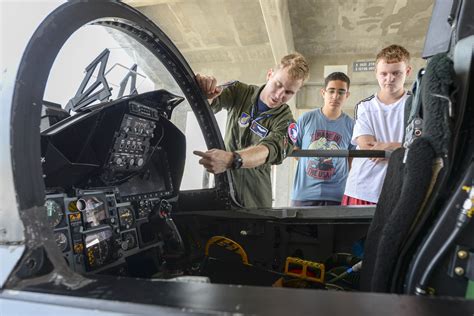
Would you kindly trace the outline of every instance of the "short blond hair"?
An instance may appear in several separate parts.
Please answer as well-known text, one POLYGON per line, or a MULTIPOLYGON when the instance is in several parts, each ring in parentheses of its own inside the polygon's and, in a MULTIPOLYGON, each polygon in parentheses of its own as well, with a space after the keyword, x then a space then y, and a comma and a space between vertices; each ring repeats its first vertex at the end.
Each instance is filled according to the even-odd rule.
POLYGON ((287 55, 282 58, 279 65, 276 67, 279 69, 283 69, 288 68, 288 73, 292 79, 307 81, 309 78, 309 67, 307 62, 305 58, 302 54, 296 52, 287 55))
POLYGON ((408 65, 410 61, 410 53, 403 47, 399 45, 394 44, 384 48, 377 54, 375 62, 377 64, 380 60, 384 60, 387 64, 393 63, 404 62, 408 65))

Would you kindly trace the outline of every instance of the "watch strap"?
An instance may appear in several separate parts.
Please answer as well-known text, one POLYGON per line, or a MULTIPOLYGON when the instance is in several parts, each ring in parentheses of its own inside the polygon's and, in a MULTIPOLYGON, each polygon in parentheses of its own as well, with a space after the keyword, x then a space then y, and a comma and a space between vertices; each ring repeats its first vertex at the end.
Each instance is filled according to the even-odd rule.
POLYGON ((233 156, 232 166, 231 166, 233 170, 238 169, 240 169, 241 168, 243 164, 243 160, 239 153, 235 152, 232 152, 233 156))

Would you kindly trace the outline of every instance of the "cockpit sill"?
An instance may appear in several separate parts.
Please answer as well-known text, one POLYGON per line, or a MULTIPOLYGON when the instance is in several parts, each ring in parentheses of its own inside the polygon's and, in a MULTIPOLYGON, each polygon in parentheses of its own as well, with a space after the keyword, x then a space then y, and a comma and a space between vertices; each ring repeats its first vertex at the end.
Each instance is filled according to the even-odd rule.
MULTIPOLYGON (((289 301, 299 301, 298 310, 308 314, 318 310, 334 313, 377 314, 386 313, 400 314, 409 309, 442 313, 452 312, 452 300, 456 301, 457 314, 464 313, 473 307, 472 301, 449 298, 432 299, 378 294, 307 291, 295 289, 271 289, 272 304, 262 304, 268 297, 269 288, 165 281, 158 277, 122 277, 121 271, 114 276, 106 275, 108 269, 117 267, 134 254, 133 241, 128 234, 131 228, 139 231, 145 216, 136 216, 141 225, 129 221, 131 212, 140 215, 140 201, 151 203, 159 218, 156 222, 172 228, 174 224, 169 215, 170 210, 175 209, 173 216, 178 224, 187 227, 196 224, 196 217, 202 219, 196 229, 201 232, 229 230, 249 240, 265 239, 265 232, 273 232, 274 244, 289 236, 283 234, 305 224, 316 226, 303 232, 312 238, 331 236, 327 228, 334 223, 366 229, 374 214, 375 207, 346 208, 340 207, 263 209, 255 210, 238 208, 233 193, 232 182, 228 173, 216 177, 216 188, 190 192, 180 192, 179 201, 177 192, 178 186, 172 174, 167 179, 171 186, 164 182, 161 196, 122 195, 115 185, 99 191, 45 191, 45 180, 39 158, 41 152, 37 129, 29 127, 39 125, 39 108, 34 106, 41 103, 44 87, 37 84, 47 81, 48 73, 57 52, 69 35, 80 26, 91 22, 116 28, 135 37, 166 65, 178 82, 205 133, 208 148, 225 148, 214 118, 198 90, 189 67, 172 43, 161 31, 138 12, 118 2, 70 2, 62 6, 44 20, 28 44, 25 53, 17 61, 18 68, 7 72, 7 93, 2 96, 2 104, 12 104, 11 112, 1 118, 1 148, 7 158, 1 161, 5 176, 2 180, 5 190, 0 190, 5 200, 0 213, 2 228, 0 255, 9 257, 1 271, 2 298, 7 301, 19 300, 85 308, 80 303, 71 303, 67 296, 87 298, 91 302, 96 299, 145 304, 144 310, 156 305, 184 308, 181 312, 226 313, 288 314, 295 311, 289 301), (67 259, 78 259, 73 248, 59 249, 55 234, 65 229, 65 217, 70 225, 75 214, 80 214, 84 219, 77 232, 82 238, 90 233, 92 237, 84 241, 92 248, 102 240, 98 233, 108 230, 108 236, 114 236, 114 247, 118 256, 116 262, 109 262, 107 255, 101 264, 78 262, 79 269, 67 259), (46 193, 46 199, 63 205, 66 210, 72 203, 79 211, 72 209, 57 217, 53 216, 54 230, 49 226, 44 203, 46 193), (35 54, 39 51, 45 52, 40 64, 35 54), (41 260, 49 260, 52 266, 43 265, 41 260), (102 203, 109 206, 103 209, 95 207, 102 203), (87 209, 88 201, 93 207, 87 209), (23 85, 14 85, 19 80, 23 85)), ((164 247, 159 239, 148 239, 134 235, 142 250, 164 247)), ((172 235, 176 252, 166 258, 173 261, 181 251, 178 238, 172 235)), ((54 137, 63 130, 56 126, 44 135, 54 137)), ((266 251, 261 243, 254 242, 261 253, 266 251)), ((66 129, 78 122, 74 121, 61 126, 66 129)), ((153 113, 152 109, 144 108, 143 115, 153 113)), ((281 268, 281 260, 271 266, 281 268)), ((349 229, 342 228, 346 234, 349 229)), ((316 246, 321 247, 318 240, 316 246)))

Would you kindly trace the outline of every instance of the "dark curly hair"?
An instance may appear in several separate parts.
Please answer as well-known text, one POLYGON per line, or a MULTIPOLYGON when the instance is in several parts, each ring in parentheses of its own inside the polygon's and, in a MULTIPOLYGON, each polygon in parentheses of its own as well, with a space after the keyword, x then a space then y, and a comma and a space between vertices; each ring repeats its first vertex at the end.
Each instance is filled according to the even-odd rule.
POLYGON ((348 76, 342 72, 334 72, 330 74, 325 78, 325 87, 326 89, 330 81, 332 81, 339 80, 347 83, 347 87, 349 90, 350 84, 350 80, 348 76))

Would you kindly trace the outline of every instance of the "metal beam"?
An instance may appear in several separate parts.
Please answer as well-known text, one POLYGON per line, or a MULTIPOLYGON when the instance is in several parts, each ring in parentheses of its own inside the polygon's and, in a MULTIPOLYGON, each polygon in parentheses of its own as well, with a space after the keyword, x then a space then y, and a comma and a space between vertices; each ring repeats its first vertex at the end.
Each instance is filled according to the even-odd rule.
POLYGON ((294 45, 293 35, 288 8, 288 0, 260 0, 260 4, 269 39, 273 54, 275 64, 278 64, 280 58, 292 52, 295 50, 294 45))
MULTIPOLYGON (((260 4, 270 43, 273 55, 274 63, 276 66, 282 57, 295 51, 293 35, 290 19, 287 0, 260 0, 260 4)), ((293 159, 285 159, 282 164, 274 169, 273 178, 274 206, 285 206, 289 205, 290 196, 292 187, 293 178, 295 171, 295 165, 293 159)), ((288 103, 293 114, 296 115, 296 96, 288 103)))
POLYGON ((374 150, 295 150, 288 156, 295 157, 347 157, 368 158, 390 158, 392 151, 374 150))
POLYGON ((121 1, 133 7, 138 8, 136 7, 152 6, 162 4, 169 4, 173 3, 184 2, 188 0, 123 0, 121 1))

